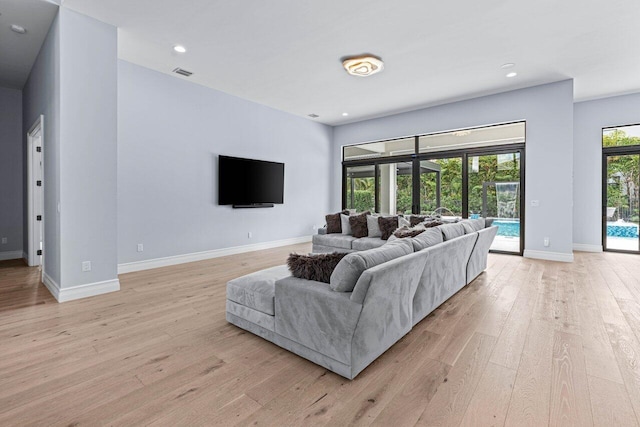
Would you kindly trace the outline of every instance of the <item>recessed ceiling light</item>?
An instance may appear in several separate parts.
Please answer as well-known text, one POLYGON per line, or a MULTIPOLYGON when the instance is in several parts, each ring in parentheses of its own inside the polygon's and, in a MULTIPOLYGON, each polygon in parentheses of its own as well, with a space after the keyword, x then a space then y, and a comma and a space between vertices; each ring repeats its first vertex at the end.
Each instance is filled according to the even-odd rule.
POLYGON ((14 24, 10 26, 12 31, 20 34, 24 34, 26 33, 26 29, 24 27, 17 25, 14 24))
POLYGON ((502 69, 508 69, 513 67, 516 65, 513 63, 506 63, 501 66, 502 69))
POLYGON ((515 72, 511 72, 507 74, 506 75, 507 78, 511 78, 517 76, 517 73, 515 72))
POLYGON ((180 45, 176 45, 173 47, 174 51, 175 51, 179 53, 184 53, 186 52, 186 48, 184 46, 180 45))
POLYGON ((350 115, 346 112, 343 112, 342 115, 343 116, 347 116, 350 115))
POLYGON ((366 77, 377 73, 383 70, 384 64, 381 59, 373 56, 363 56, 359 57, 353 57, 343 60, 343 66, 349 74, 356 76, 366 77))

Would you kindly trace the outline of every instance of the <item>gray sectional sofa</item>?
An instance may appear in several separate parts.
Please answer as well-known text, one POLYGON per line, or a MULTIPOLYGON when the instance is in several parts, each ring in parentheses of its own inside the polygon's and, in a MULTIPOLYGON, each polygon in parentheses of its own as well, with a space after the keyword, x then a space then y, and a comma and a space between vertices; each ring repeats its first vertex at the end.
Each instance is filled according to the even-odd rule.
POLYGON ((430 313, 480 274, 486 267, 489 248, 497 232, 497 227, 486 227, 477 220, 464 225, 460 223, 431 228, 416 237, 392 240, 375 248, 353 252, 355 247, 343 248, 351 252, 340 261, 332 275, 330 284, 291 277, 286 265, 271 268, 232 280, 227 285, 226 317, 229 322, 264 338, 344 377, 352 379, 408 332, 430 313))

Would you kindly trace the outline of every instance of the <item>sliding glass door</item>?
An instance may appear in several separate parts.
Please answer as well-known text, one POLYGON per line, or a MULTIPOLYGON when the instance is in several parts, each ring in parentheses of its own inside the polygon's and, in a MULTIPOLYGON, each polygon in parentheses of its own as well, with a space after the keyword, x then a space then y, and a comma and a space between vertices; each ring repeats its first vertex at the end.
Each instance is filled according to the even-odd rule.
POLYGON ((640 168, 640 154, 627 154, 615 155, 605 155, 605 202, 603 219, 604 225, 604 249, 628 252, 640 252, 640 240, 638 231, 640 210, 638 193, 640 186, 638 173, 640 168))
POLYGON ((360 144, 343 148, 343 204, 345 208, 354 209, 360 212, 368 210, 386 214, 406 214, 439 215, 445 219, 489 217, 498 228, 498 234, 491 248, 493 251, 522 254, 524 247, 524 214, 522 207, 524 196, 524 181, 525 125, 523 121, 508 124, 360 144))
POLYGON ((640 237, 639 233, 640 209, 640 125, 632 125, 603 129, 602 204, 602 241, 604 250, 632 253, 640 253, 640 237))
POLYGON ((420 190, 420 214, 426 215, 431 214, 439 214, 447 216, 462 217, 464 212, 462 200, 463 188, 463 161, 462 157, 452 157, 448 158, 436 158, 424 160, 419 160, 420 174, 419 180, 420 190))
POLYGON ((493 219, 493 224, 498 226, 498 233, 491 247, 495 251, 520 253, 522 249, 521 200, 522 192, 521 188, 522 178, 520 160, 522 154, 518 151, 495 154, 481 154, 468 156, 468 182, 469 218, 480 217, 493 219))

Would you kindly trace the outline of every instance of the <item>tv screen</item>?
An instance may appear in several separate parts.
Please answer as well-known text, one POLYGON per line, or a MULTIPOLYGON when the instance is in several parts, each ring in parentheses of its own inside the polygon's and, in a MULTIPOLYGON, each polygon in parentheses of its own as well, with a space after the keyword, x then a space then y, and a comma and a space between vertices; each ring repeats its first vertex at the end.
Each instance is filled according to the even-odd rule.
POLYGON ((218 205, 245 205, 278 204, 283 204, 284 182, 284 164, 280 163, 225 156, 219 156, 218 173, 218 205))

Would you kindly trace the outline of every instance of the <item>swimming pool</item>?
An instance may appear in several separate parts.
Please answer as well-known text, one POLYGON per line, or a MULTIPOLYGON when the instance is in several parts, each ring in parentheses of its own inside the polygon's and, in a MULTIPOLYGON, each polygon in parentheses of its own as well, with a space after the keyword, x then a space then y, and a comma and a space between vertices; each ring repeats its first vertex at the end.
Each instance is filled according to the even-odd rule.
MULTIPOLYGON (((621 237, 638 239, 639 235, 639 226, 633 223, 613 222, 607 222, 607 236, 612 237, 621 237)), ((514 237, 520 237, 520 220, 502 219, 495 219, 492 224, 499 227, 497 235, 499 236, 514 237)))
POLYGON ((520 220, 499 219, 495 219, 492 224, 499 227, 497 234, 498 236, 513 237, 520 237, 520 220))

